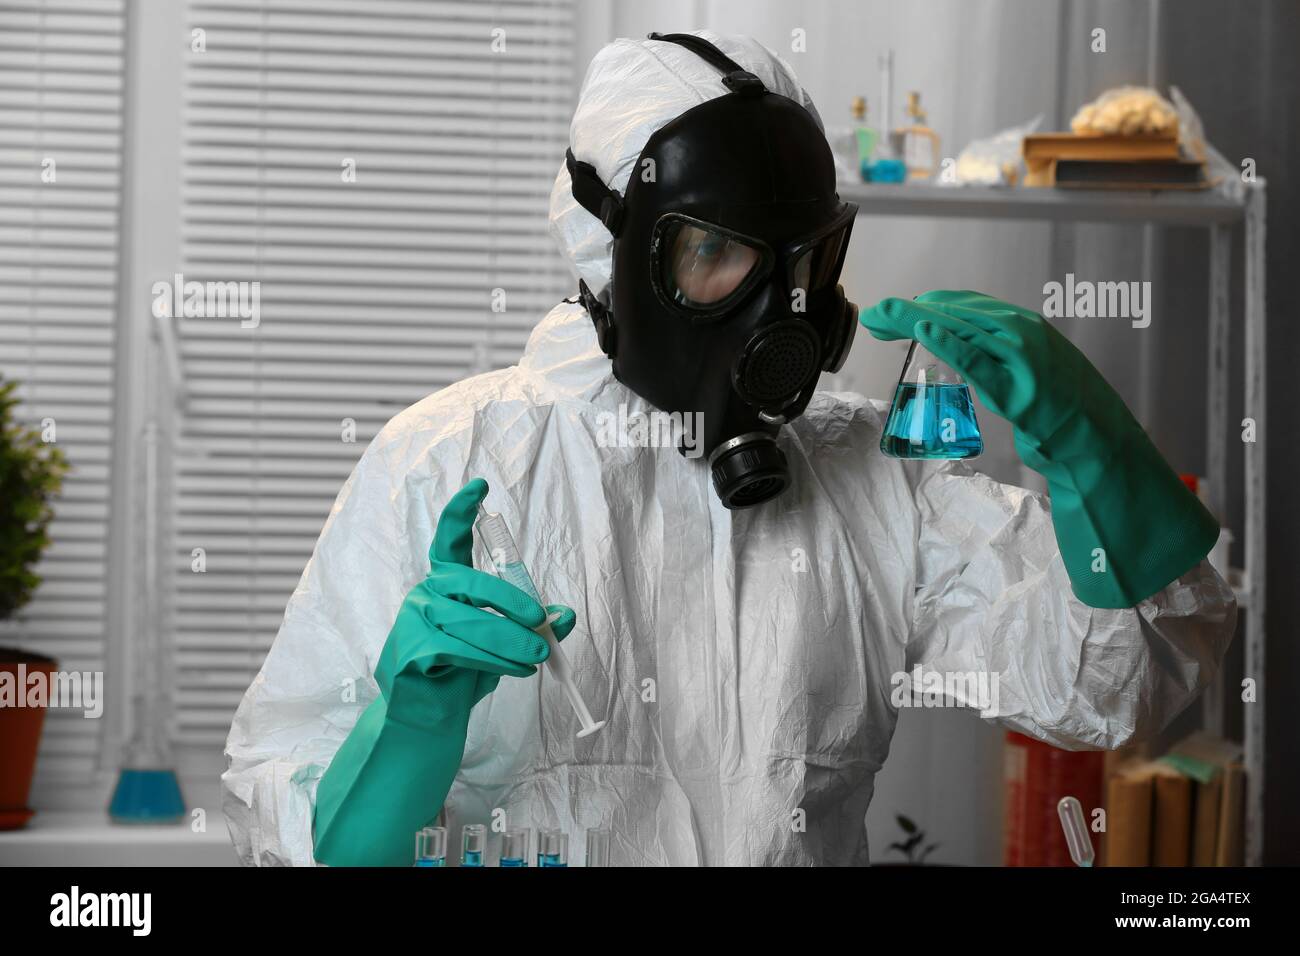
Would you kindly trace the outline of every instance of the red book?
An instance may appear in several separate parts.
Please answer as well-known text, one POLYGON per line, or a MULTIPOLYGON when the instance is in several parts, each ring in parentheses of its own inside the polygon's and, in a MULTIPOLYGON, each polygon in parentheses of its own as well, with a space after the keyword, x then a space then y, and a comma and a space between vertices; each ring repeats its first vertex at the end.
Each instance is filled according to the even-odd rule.
MULTIPOLYGON (((1093 821, 1093 811, 1102 805, 1104 753, 1100 752, 1073 752, 1065 751, 1015 732, 1007 732, 1004 758, 1004 866, 1073 866, 1060 822, 1057 805, 1061 797, 1074 796, 1079 800, 1090 828, 1093 821)), ((1100 851, 1100 834, 1091 832, 1095 854, 1100 851)))

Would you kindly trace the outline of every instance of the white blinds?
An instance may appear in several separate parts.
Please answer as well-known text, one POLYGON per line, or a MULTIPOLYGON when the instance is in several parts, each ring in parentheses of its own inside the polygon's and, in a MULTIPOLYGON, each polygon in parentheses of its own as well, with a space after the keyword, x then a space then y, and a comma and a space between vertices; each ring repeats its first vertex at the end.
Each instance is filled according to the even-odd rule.
POLYGON ((188 53, 184 131, 183 248, 185 281, 260 281, 260 325, 245 329, 237 319, 193 318, 178 321, 184 370, 191 397, 184 435, 192 453, 178 463, 175 567, 180 742, 206 746, 224 741, 234 706, 264 657, 337 490, 376 431, 401 408, 466 375, 515 361, 532 326, 571 286, 546 231, 549 190, 564 151, 574 78, 572 0, 532 3, 317 0, 192 0, 189 27, 201 30, 205 51, 188 53), (206 573, 190 571, 194 548, 205 549, 206 573), (344 419, 356 422, 355 443, 344 441, 344 419), (493 311, 494 289, 504 293, 505 312, 493 311))
MULTIPOLYGON (((34 601, 0 631, 0 641, 53 655, 65 670, 104 670, 105 596, 113 376, 123 138, 124 0, 0 0, 0 377, 21 381, 22 417, 28 425, 54 419, 57 443, 72 465, 51 531, 54 541, 38 571, 45 579, 34 601)), ((89 779, 98 745, 99 721, 83 719, 80 711, 52 710, 46 720, 39 766, 42 777, 89 779)))

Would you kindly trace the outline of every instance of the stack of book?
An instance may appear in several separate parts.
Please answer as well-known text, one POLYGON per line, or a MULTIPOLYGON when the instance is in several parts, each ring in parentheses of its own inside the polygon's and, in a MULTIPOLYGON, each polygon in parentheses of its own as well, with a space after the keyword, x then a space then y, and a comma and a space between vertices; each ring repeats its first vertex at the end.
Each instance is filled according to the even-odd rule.
POLYGON ((1106 828, 1102 863, 1109 866, 1240 866, 1243 862, 1245 776, 1241 761, 1242 746, 1198 732, 1180 743, 1159 760, 1131 760, 1119 763, 1108 775, 1106 783, 1106 828))
POLYGON ((1163 190, 1176 189, 1202 189, 1212 184, 1206 178, 1204 163, 1199 160, 1185 157, 1175 136, 1145 135, 1108 135, 1060 133, 1026 135, 1023 141, 1023 154, 1026 167, 1025 185, 1071 188, 1163 190))

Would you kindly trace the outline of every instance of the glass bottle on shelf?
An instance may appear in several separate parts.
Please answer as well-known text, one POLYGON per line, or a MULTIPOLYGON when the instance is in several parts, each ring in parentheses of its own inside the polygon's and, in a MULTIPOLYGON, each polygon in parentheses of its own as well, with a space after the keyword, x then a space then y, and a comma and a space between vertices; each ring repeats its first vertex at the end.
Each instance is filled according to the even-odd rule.
POLYGON ((920 93, 912 90, 908 95, 907 114, 912 122, 896 131, 896 138, 900 145, 901 157, 906 167, 908 180, 932 178, 938 168, 940 157, 940 140, 938 134, 926 125, 926 114, 920 102, 920 93))
POLYGON ((867 125, 867 102, 865 97, 859 96, 854 98, 852 105, 853 132, 856 149, 856 160, 854 168, 862 180, 867 180, 867 171, 871 162, 878 137, 877 131, 867 125))

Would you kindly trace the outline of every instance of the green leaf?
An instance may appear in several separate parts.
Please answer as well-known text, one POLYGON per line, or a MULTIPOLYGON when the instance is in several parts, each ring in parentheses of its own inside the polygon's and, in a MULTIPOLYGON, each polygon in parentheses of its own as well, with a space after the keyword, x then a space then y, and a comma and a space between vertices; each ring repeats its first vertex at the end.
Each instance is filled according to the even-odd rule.
POLYGON ((0 620, 9 617, 30 600, 40 583, 40 578, 33 571, 49 544, 48 527, 53 517, 52 501, 61 493, 63 479, 70 467, 62 450, 43 442, 40 431, 19 423, 15 417, 19 404, 16 382, 0 380, 0 620))

